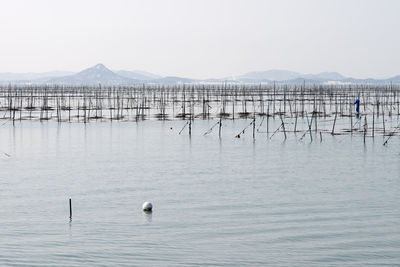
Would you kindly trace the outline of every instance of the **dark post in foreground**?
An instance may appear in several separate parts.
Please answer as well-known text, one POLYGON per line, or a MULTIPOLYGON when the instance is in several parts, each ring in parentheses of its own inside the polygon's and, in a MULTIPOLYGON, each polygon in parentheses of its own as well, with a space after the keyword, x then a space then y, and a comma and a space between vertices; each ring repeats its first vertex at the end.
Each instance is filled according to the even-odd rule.
POLYGON ((70 198, 69 201, 69 207, 70 215, 70 219, 72 219, 72 202, 70 198))

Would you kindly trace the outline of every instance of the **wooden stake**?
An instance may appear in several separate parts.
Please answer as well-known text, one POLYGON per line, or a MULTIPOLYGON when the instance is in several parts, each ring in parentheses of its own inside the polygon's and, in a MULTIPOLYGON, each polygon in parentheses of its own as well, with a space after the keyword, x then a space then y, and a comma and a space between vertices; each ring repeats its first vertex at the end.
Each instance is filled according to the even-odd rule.
POLYGON ((219 138, 221 138, 221 134, 222 120, 222 116, 220 117, 219 126, 219 138))
POLYGON ((333 126, 331 134, 334 135, 335 126, 337 117, 337 113, 336 111, 335 116, 333 126))
POLYGON ((70 215, 70 219, 72 219, 72 201, 70 197, 69 202, 69 207, 70 215))

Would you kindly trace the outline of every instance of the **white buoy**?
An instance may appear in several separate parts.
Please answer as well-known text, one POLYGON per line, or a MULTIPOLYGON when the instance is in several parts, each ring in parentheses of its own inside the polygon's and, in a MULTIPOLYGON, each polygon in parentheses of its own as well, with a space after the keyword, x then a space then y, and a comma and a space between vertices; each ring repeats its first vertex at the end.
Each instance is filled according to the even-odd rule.
POLYGON ((148 211, 152 211, 152 203, 148 202, 144 202, 142 206, 142 210, 145 211, 150 212, 148 211))

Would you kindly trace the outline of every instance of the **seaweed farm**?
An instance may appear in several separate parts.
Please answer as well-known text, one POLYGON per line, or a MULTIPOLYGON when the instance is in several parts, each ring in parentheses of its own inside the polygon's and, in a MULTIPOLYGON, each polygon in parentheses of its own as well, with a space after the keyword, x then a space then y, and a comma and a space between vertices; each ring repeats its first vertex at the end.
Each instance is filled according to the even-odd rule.
POLYGON ((317 267, 400 266, 400 36, 396 33, 400 26, 400 0, 379 1, 260 0, 190 1, 178 0, 52 1, 48 0, 26 1, 3 0, 1 4, 0 129, 0 266, 45 266, 236 267, 317 267))
MULTIPOLYGON (((312 140, 311 132, 315 132, 322 141, 322 134, 329 133, 333 135, 358 134, 365 138, 379 135, 389 137, 398 135, 400 110, 400 85, 319 85, 257 84, 223 84, 146 85, 105 87, 101 86, 59 86, 55 85, 31 86, 4 86, 0 88, 0 118, 13 122, 25 120, 54 120, 58 122, 73 122, 88 123, 98 121, 119 121, 136 122, 146 120, 185 120, 181 133, 187 128, 188 134, 192 134, 192 123, 198 119, 216 119, 217 123, 204 134, 209 134, 215 126, 220 134, 225 120, 250 119, 251 123, 246 128, 252 129, 254 139, 256 134, 270 134, 283 133, 286 139, 287 134, 308 131, 312 140), (270 119, 282 122, 277 129, 270 128, 270 119), (355 100, 359 101, 359 112, 356 112, 355 100)), ((240 131, 235 137, 241 137, 240 131)))
POLYGON ((126 87, 7 86, 0 89, 0 194, 3 201, 0 211, 0 265, 56 266, 60 265, 75 266, 99 265, 118 266, 334 266, 396 265, 400 260, 400 221, 399 86, 335 85, 330 86, 292 85, 187 84, 171 86, 145 85, 126 87), (145 200, 154 205, 151 213, 141 211, 145 200))

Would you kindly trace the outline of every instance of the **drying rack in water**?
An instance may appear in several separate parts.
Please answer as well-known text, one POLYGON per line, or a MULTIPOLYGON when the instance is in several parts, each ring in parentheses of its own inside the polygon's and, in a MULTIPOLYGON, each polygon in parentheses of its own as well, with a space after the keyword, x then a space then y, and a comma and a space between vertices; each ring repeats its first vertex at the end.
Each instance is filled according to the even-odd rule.
MULTIPOLYGON (((299 127, 298 120, 304 121, 307 119, 306 129, 335 134, 360 133, 366 136, 382 135, 387 136, 397 135, 400 105, 400 85, 330 85, 248 84, 235 84, 223 83, 219 84, 144 85, 124 86, 102 86, 16 85, 0 86, 0 118, 14 122, 25 120, 55 120, 59 122, 77 122, 88 123, 94 121, 139 121, 148 119, 167 120, 186 120, 190 122, 196 119, 219 119, 222 125, 222 120, 251 119, 255 129, 257 119, 268 125, 270 119, 280 120, 283 124, 275 131, 285 133, 303 131, 299 127), (355 119, 354 102, 356 98, 360 100, 361 121, 355 119), (332 125, 329 131, 317 126, 324 121, 330 121, 332 125), (293 127, 288 127, 288 120, 293 127)), ((276 129, 265 129, 257 132, 274 132, 276 129)))

